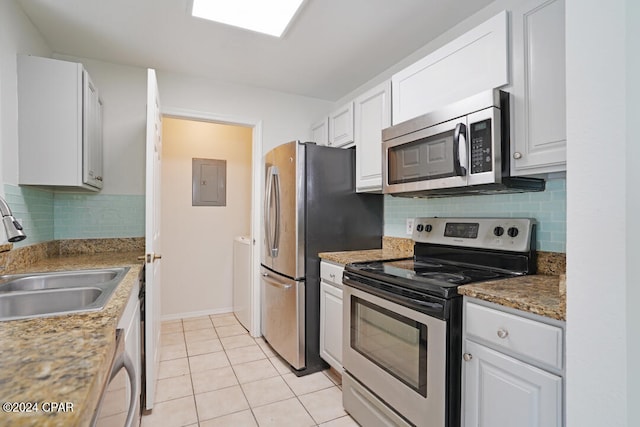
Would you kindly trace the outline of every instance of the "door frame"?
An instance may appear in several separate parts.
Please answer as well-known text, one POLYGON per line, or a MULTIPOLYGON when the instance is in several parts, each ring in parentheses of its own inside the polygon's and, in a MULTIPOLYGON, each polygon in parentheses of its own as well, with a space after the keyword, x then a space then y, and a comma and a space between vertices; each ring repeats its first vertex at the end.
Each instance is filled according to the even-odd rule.
POLYGON ((223 115, 203 111, 175 108, 162 108, 161 112, 163 117, 209 122, 213 123, 248 127, 252 127, 252 164, 251 217, 250 237, 252 242, 251 259, 251 293, 251 308, 250 335, 254 337, 261 337, 261 309, 260 276, 260 251, 261 245, 255 243, 262 241, 261 230, 261 214, 260 210, 261 204, 262 174, 262 120, 246 117, 223 115))

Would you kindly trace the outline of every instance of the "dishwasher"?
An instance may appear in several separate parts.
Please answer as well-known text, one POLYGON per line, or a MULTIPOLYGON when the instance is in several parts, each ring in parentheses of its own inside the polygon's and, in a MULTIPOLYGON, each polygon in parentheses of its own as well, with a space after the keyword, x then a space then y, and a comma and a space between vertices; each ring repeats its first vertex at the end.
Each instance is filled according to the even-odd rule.
POLYGON ((136 380, 136 372, 134 363, 126 352, 125 343, 125 329, 116 329, 116 345, 107 382, 103 391, 91 425, 95 427, 115 426, 134 427, 140 419, 136 416, 137 408, 138 384, 136 380))
POLYGON ((115 330, 116 336, 116 349, 112 356, 112 361, 108 376, 92 421, 92 426, 127 427, 139 427, 141 414, 140 409, 141 373, 140 312, 140 291, 144 282, 136 284, 132 290, 122 315, 115 330))

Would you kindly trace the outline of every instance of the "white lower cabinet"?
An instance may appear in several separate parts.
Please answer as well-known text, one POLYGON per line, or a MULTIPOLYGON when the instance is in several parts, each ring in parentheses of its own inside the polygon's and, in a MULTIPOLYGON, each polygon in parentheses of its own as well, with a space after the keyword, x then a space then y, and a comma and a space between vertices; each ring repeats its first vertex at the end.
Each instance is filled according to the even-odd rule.
POLYGON ((321 266, 320 299, 320 356, 332 367, 341 373, 343 372, 342 361, 342 310, 343 302, 341 281, 344 267, 322 261, 321 266))
POLYGON ((469 340, 465 340, 466 355, 471 355, 471 360, 464 362, 465 389, 464 393, 465 405, 464 426, 519 427, 550 427, 562 425, 561 397, 562 393, 562 378, 482 345, 469 340))
POLYGON ((548 323, 525 316, 521 318, 515 310, 503 311, 498 306, 476 302, 465 297, 465 320, 463 352, 463 427, 562 427, 564 423, 564 391, 563 348, 562 343, 563 325, 552 320, 548 323), (541 354, 553 355, 556 351, 560 351, 560 366, 554 368, 555 362, 539 362, 541 354), (527 347, 545 349, 539 354, 532 354, 527 347), (560 336, 560 348, 554 328, 560 336))

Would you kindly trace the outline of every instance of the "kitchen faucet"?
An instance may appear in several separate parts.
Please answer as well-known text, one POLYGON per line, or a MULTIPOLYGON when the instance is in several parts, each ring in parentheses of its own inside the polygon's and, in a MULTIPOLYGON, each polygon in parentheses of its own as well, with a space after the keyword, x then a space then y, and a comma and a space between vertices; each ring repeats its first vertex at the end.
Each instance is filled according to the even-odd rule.
POLYGON ((23 228, 13 216, 10 208, 5 200, 0 196, 0 212, 2 215, 2 221, 5 229, 7 240, 10 242, 18 242, 24 240, 26 236, 23 231, 23 228))

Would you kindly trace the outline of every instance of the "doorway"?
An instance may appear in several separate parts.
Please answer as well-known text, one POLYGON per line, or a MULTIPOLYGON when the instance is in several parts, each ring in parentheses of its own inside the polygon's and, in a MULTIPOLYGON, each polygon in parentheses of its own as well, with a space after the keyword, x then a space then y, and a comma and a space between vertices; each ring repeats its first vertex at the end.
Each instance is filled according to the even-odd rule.
MULTIPOLYGON (((204 113, 163 111, 162 188, 163 281, 162 318, 166 320, 232 312, 233 308, 232 282, 233 278, 233 243, 236 236, 248 236, 252 242, 256 242, 259 231, 259 191, 260 174, 261 156, 260 122, 224 119, 204 113), (192 202, 192 185, 193 159, 214 159, 226 162, 226 200, 222 206, 194 206, 192 202)), ((260 336, 259 313, 259 295, 254 288, 255 276, 260 271, 252 266, 259 257, 254 243, 252 249, 250 306, 252 306, 249 332, 254 336, 260 336)))

